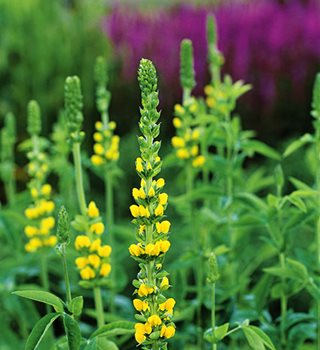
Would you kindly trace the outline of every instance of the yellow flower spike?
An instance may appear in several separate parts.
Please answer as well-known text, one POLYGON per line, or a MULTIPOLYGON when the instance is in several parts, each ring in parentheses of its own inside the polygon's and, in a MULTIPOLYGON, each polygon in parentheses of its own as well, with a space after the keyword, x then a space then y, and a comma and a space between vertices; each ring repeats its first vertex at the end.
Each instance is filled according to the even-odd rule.
POLYGON ((129 251, 132 256, 140 256, 141 254, 141 248, 136 244, 131 244, 129 247, 129 251))
POLYGON ((164 333, 165 338, 169 339, 170 338, 174 336, 175 334, 175 330, 174 326, 168 326, 167 328, 166 326, 165 335, 164 333))
POLYGON ((197 156, 199 152, 199 147, 198 145, 194 145, 194 147, 193 145, 190 151, 190 154, 193 156, 197 156))
POLYGON ((93 233, 100 235, 104 233, 105 227, 103 223, 101 222, 97 222, 99 223, 92 224, 90 227, 90 232, 93 233))
POLYGON ((153 187, 151 187, 148 193, 149 198, 150 197, 153 197, 155 195, 155 191, 153 187))
POLYGON ((131 205, 129 208, 132 216, 135 218, 137 218, 139 216, 140 212, 139 207, 136 205, 131 205))
POLYGON ((91 161, 93 165, 98 166, 102 165, 104 163, 104 159, 100 156, 96 155, 92 155, 91 157, 91 161))
POLYGON ((89 280, 95 278, 96 275, 93 269, 88 266, 80 270, 80 274, 81 278, 85 280, 89 280))
POLYGON ((101 266, 100 271, 100 275, 104 277, 108 276, 110 274, 111 270, 111 265, 108 263, 103 263, 101 266))
POLYGON ((177 150, 176 154, 179 159, 188 159, 190 156, 188 150, 185 148, 181 148, 177 150))
POLYGON ((87 215, 91 218, 93 218, 98 217, 100 213, 99 214, 99 210, 96 205, 94 201, 91 201, 89 204, 87 211, 87 215))
POLYGON ((50 184, 44 184, 41 188, 41 194, 44 196, 49 196, 51 194, 52 190, 52 188, 50 184))
POLYGON ((159 194, 159 203, 162 205, 166 205, 168 200, 168 194, 166 193, 163 193, 159 194))
POLYGON ((164 213, 164 209, 162 205, 161 204, 157 204, 159 205, 157 206, 154 212, 155 216, 162 216, 164 213))
POLYGON ((76 265, 79 269, 83 269, 88 263, 88 258, 86 257, 79 257, 75 259, 75 263, 76 265))
POLYGON ((141 284, 138 290, 138 295, 141 297, 149 296, 148 295, 153 293, 154 292, 154 288, 150 287, 149 287, 145 284, 141 284))
POLYGON ((37 235, 39 231, 38 228, 33 226, 28 225, 24 228, 24 232, 28 238, 33 237, 31 236, 37 235))
POLYGON ((103 140, 103 135, 99 132, 95 132, 93 136, 94 141, 98 142, 102 142, 103 140))
POLYGON ((96 130, 100 130, 99 131, 103 128, 103 123, 101 121, 97 121, 95 124, 95 125, 96 130))
POLYGON ((91 242, 88 236, 84 235, 79 235, 78 237, 77 235, 75 242, 75 246, 76 250, 79 250, 83 248, 89 248, 91 244, 91 242))
POLYGON ((111 254, 112 250, 111 246, 107 245, 105 245, 98 248, 98 253, 100 257, 109 257, 111 254))
POLYGON ((185 113, 185 109, 179 104, 176 104, 174 107, 175 112, 178 114, 183 114, 185 113))
POLYGON ((165 183, 165 180, 163 178, 159 178, 156 182, 156 186, 159 188, 160 188, 164 187, 165 183))
POLYGON ((203 166, 205 162, 205 157, 202 155, 199 156, 192 161, 192 166, 196 168, 199 167, 203 166))
POLYGON ((155 315, 157 314, 153 315, 148 318, 148 323, 152 326, 150 327, 155 327, 161 325, 162 323, 162 322, 161 318, 157 315, 155 315))
POLYGON ((180 148, 185 146, 185 140, 183 138, 176 136, 174 136, 171 140, 172 145, 176 148, 180 148))
POLYGON ((161 289, 168 287, 169 285, 169 279, 167 277, 163 277, 162 282, 161 280, 160 288, 163 288, 161 289))
POLYGON ((182 124, 182 122, 180 118, 173 118, 173 123, 174 127, 178 129, 179 128, 181 128, 182 124))
POLYGON ((91 254, 88 256, 88 260, 89 264, 95 268, 98 268, 100 265, 101 261, 100 257, 96 254, 91 254))
POLYGON ((91 243, 90 248, 90 252, 98 251, 101 245, 101 239, 99 238, 100 239, 96 239, 91 243))
POLYGON ((133 304, 136 310, 140 312, 141 311, 147 311, 149 308, 148 302, 146 301, 142 301, 139 299, 134 299, 133 302, 133 304))
POLYGON ((204 91, 206 95, 212 95, 214 93, 214 89, 211 85, 207 85, 206 87, 205 85, 204 91))

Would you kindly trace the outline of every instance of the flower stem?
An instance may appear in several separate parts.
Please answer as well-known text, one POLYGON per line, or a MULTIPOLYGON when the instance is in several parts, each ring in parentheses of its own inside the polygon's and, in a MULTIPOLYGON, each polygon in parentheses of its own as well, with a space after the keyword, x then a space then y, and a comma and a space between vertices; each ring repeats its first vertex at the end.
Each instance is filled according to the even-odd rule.
MULTIPOLYGON (((282 290, 281 295, 281 322, 280 326, 281 338, 281 345, 284 350, 286 347, 286 336, 285 329, 287 313, 287 299, 285 290, 286 282, 284 277, 281 277, 282 290)), ((279 259, 281 268, 285 269, 285 255, 282 251, 279 255, 279 259)))
POLYGON ((69 276, 67 267, 66 252, 66 246, 67 245, 63 244, 61 249, 62 257, 63 264, 64 276, 66 287, 66 299, 68 304, 71 302, 72 298, 71 293, 69 276))
MULTIPOLYGON (((105 171, 104 179, 105 187, 105 201, 106 219, 106 223, 107 231, 109 235, 109 242, 111 247, 114 248, 113 226, 114 224, 114 210, 113 187, 113 181, 112 175, 105 171)), ((114 306, 115 294, 115 280, 114 269, 112 269, 110 277, 111 282, 110 297, 110 312, 113 313, 115 305, 114 306)), ((110 258, 110 262, 112 265, 112 258, 110 258)))
POLYGON ((83 184, 83 179, 81 162, 80 143, 81 142, 74 142, 72 148, 73 155, 75 168, 75 176, 78 199, 80 210, 82 215, 85 215, 87 209, 83 184))
POLYGON ((94 297, 96 313, 96 316, 98 328, 102 327, 104 324, 104 313, 102 300, 101 289, 100 287, 94 287, 94 297))
MULTIPOLYGON (((41 283, 45 291, 49 291, 49 283, 48 272, 47 259, 45 254, 43 253, 41 253, 40 268, 40 273, 41 283)), ((49 313, 50 311, 50 306, 46 304, 46 312, 49 313)))
MULTIPOLYGON (((212 334, 214 338, 214 332, 216 324, 215 311, 215 283, 213 283, 212 286, 212 300, 211 305, 212 303, 211 316, 211 320, 212 334)), ((217 350, 217 345, 216 343, 212 343, 212 350, 217 350)))

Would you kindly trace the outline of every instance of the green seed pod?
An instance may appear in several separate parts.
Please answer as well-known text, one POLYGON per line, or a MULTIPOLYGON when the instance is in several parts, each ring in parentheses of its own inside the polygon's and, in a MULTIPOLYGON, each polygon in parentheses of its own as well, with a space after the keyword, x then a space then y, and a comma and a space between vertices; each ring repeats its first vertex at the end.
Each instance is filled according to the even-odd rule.
POLYGON ((64 206, 61 206, 58 216, 57 232, 57 236, 59 244, 68 244, 70 239, 70 224, 68 212, 64 206))
POLYGON ((100 57, 97 57, 95 65, 94 74, 95 80, 97 85, 105 87, 106 86, 108 82, 107 67, 106 61, 103 56, 98 56, 100 57))
POLYGON ((28 117, 27 130, 30 135, 30 136, 39 135, 41 130, 41 114, 39 105, 35 100, 31 100, 28 104, 27 109, 28 117))
POLYGON ((83 99, 81 91, 80 79, 76 76, 68 77, 65 82, 65 107, 68 126, 70 132, 79 132, 81 128, 83 120, 82 107, 83 109, 83 99))
POLYGON ((217 260, 216 256, 214 252, 211 252, 211 253, 208 260, 208 275, 207 279, 209 283, 216 283, 217 281, 220 277, 217 260))
POLYGON ((195 79, 194 63, 193 56, 193 48, 192 43, 189 39, 185 39, 181 42, 180 53, 180 76, 181 86, 185 89, 192 90, 196 84, 195 79))
POLYGON ((320 73, 317 73, 315 81, 313 91, 312 110, 313 108, 312 115, 312 116, 318 119, 320 119, 320 73))
POLYGON ((153 64, 150 60, 146 59, 141 59, 139 66, 138 73, 138 79, 139 85, 141 90, 142 100, 145 100, 148 95, 157 92, 157 75, 156 70, 153 64))

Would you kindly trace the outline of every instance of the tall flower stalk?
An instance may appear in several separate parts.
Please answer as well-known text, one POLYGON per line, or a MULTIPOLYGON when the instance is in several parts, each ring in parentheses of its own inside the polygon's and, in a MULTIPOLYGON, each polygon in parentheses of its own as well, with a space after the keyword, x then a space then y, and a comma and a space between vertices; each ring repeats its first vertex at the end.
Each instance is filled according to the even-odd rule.
MULTIPOLYGON (((108 81, 106 62, 103 57, 98 57, 96 61, 95 70, 96 92, 96 105, 101 117, 101 121, 97 121, 95 125, 96 132, 94 134, 94 154, 91 158, 91 162, 98 170, 102 170, 105 188, 105 209, 106 221, 108 224, 109 241, 112 248, 114 244, 113 230, 114 220, 114 177, 117 166, 117 162, 119 158, 119 136, 114 134, 116 124, 114 121, 110 121, 108 112, 111 96, 110 92, 106 88, 108 81)), ((114 274, 112 271, 111 276, 111 282, 112 286, 111 290, 110 307, 112 313, 114 311, 115 283, 114 274)))
POLYGON ((1 145, 0 158, 1 162, 0 171, 1 177, 3 181, 7 200, 11 208, 15 202, 16 189, 15 172, 15 163, 14 148, 16 141, 16 127, 15 118, 12 113, 8 113, 5 117, 5 124, 1 132, 1 145))
POLYGON ((166 340, 174 336, 175 328, 172 319, 175 302, 174 298, 166 298, 163 294, 170 286, 167 272, 162 270, 165 253, 171 248, 168 238, 171 223, 165 219, 165 210, 167 206, 168 195, 162 191, 166 181, 162 178, 155 179, 161 170, 161 160, 158 154, 161 143, 155 140, 159 134, 161 124, 157 124, 160 114, 157 109, 159 103, 157 87, 157 76, 155 68, 150 60, 142 59, 139 66, 138 79, 141 91, 141 117, 139 125, 142 135, 138 138, 141 156, 136 159, 136 171, 141 179, 140 188, 134 188, 132 194, 136 204, 130 205, 130 210, 133 217, 133 222, 136 226, 136 239, 138 243, 130 245, 129 250, 132 257, 139 263, 140 271, 137 278, 133 283, 137 297, 133 300, 133 304, 138 313, 135 318, 140 322, 135 325, 135 339, 144 349, 161 350, 167 348, 166 340))
POLYGON ((76 186, 80 211, 81 215, 77 215, 72 224, 75 229, 81 233, 76 237, 75 244, 75 249, 79 252, 79 256, 75 262, 79 270, 82 281, 79 283, 84 287, 93 289, 96 311, 97 324, 100 328, 104 323, 104 314, 101 290, 101 286, 107 284, 105 278, 110 274, 111 270, 110 258, 111 250, 111 246, 102 244, 102 236, 106 228, 102 222, 99 210, 93 200, 87 205, 85 198, 85 194, 83 182, 81 156, 80 149, 81 143, 84 137, 84 133, 81 129, 83 120, 82 109, 82 97, 79 78, 75 76, 66 79, 65 88, 65 103, 66 113, 70 135, 70 140, 72 147, 75 170, 76 186))

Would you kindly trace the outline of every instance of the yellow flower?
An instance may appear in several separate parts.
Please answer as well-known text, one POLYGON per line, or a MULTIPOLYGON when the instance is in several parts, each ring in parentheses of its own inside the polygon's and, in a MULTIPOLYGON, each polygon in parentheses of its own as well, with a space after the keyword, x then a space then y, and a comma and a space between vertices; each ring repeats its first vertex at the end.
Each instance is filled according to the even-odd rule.
POLYGON ((116 122, 114 121, 110 121, 108 125, 109 127, 109 129, 114 130, 116 127, 116 122))
POLYGON ((57 237, 52 235, 53 236, 51 236, 45 240, 44 241, 44 245, 52 247, 56 245, 57 243, 57 237))
POLYGON ((103 263, 100 269, 100 275, 104 277, 109 275, 111 271, 111 265, 108 263, 103 263))
POLYGON ((189 154, 188 150, 185 148, 181 148, 177 150, 176 154, 179 159, 188 159, 190 155, 189 154))
POLYGON ((162 325, 160 333, 160 337, 164 337, 165 336, 166 326, 167 325, 162 325))
POLYGON ((135 338, 137 342, 138 343, 140 344, 146 340, 145 333, 145 325, 141 323, 137 323, 136 325, 135 323, 135 338))
POLYGON ((147 255, 154 256, 158 256, 160 253, 160 248, 159 244, 155 243, 157 244, 148 243, 150 244, 147 244, 145 248, 145 252, 147 255))
POLYGON ((153 187, 151 187, 148 193, 149 198, 150 197, 153 197, 155 195, 155 191, 153 187))
POLYGON ((49 196, 51 194, 52 190, 52 188, 50 184, 44 184, 41 188, 41 194, 45 196, 49 196))
POLYGON ((91 161, 93 165, 98 166, 103 164, 104 162, 103 158, 100 156, 96 155, 92 155, 91 157, 91 161))
POLYGON ((96 205, 94 201, 91 201, 89 204, 87 211, 87 215, 91 218, 94 218, 99 216, 99 210, 96 205))
POLYGON ((185 113, 185 109, 179 104, 176 104, 174 107, 175 112, 178 114, 183 114, 185 113))
POLYGON ((100 121, 98 121, 95 123, 95 127, 97 130, 101 130, 103 127, 103 123, 100 121))
POLYGON ((175 299, 171 298, 170 298, 165 301, 165 302, 160 304, 159 306, 159 310, 162 311, 167 311, 172 314, 173 313, 173 309, 176 303, 175 299))
POLYGON ((147 301, 142 301, 139 299, 134 299, 133 302, 133 304, 136 310, 140 312, 143 311, 145 311, 149 309, 149 306, 147 301))
POLYGON ((142 160, 139 156, 136 160, 136 171, 138 172, 142 172, 143 170, 142 160))
POLYGON ((77 259, 76 257, 75 263, 79 269, 83 269, 88 263, 88 261, 87 257, 78 257, 77 259))
POLYGON ((80 235, 76 237, 75 243, 75 247, 78 251, 79 250, 82 248, 89 248, 91 244, 90 238, 85 235, 80 235))
POLYGON ((38 228, 36 227, 27 225, 24 229, 24 231, 27 237, 29 238, 37 234, 38 234, 38 228))
POLYGON ((44 201, 42 205, 45 212, 46 211, 48 213, 50 213, 54 210, 55 206, 54 202, 52 201, 44 201))
POLYGON ((190 154, 193 156, 197 156, 199 152, 199 147, 198 145, 194 145, 194 147, 193 145, 190 151, 190 154))
POLYGON ((166 205, 168 200, 168 194, 164 193, 160 193, 162 194, 159 194, 159 203, 162 205, 166 205))
POLYGON ((111 254, 112 250, 111 246, 107 245, 105 245, 98 248, 98 254, 102 257, 109 257, 111 254))
POLYGON ((146 195, 144 189, 141 187, 139 190, 139 196, 141 199, 145 199, 146 197, 146 195))
POLYGON ((38 196, 38 190, 35 188, 31 188, 30 192, 32 197, 35 198, 39 197, 38 196))
POLYGON ((95 132, 93 136, 94 140, 94 141, 99 142, 103 141, 103 135, 99 132, 95 132))
POLYGON ((178 129, 179 128, 182 126, 182 122, 180 118, 175 118, 174 117, 173 122, 174 127, 178 129))
POLYGON ((87 280, 95 278, 95 273, 93 269, 88 266, 80 270, 80 275, 82 279, 87 280))
POLYGON ((198 109, 198 105, 195 101, 195 103, 192 103, 190 107, 191 108, 189 108, 191 113, 195 113, 198 109))
POLYGON ((100 265, 101 261, 100 257, 96 254, 90 254, 88 257, 88 261, 90 265, 91 265, 95 268, 98 268, 100 265))
POLYGON ((37 217, 37 215, 34 209, 35 208, 26 208, 24 214, 25 212, 25 216, 29 219, 32 219, 37 217))
POLYGON ((145 225, 140 225, 139 228, 139 234, 142 234, 145 230, 145 225))
POLYGON ((208 95, 212 95, 214 92, 214 88, 210 85, 206 85, 204 89, 205 94, 208 95))
POLYGON ((42 219, 40 223, 40 229, 45 231, 49 231, 50 230, 54 227, 55 223, 55 221, 54 217, 48 217, 43 219, 42 219))
POLYGON ((140 193, 139 189, 135 188, 133 188, 132 191, 132 195, 135 200, 139 199, 140 195, 140 193))
POLYGON ((98 251, 101 245, 101 239, 99 238, 100 239, 96 239, 91 243, 90 248, 90 252, 97 251, 98 251))
POLYGON ((168 220, 164 220, 166 221, 158 222, 156 224, 156 228, 158 233, 165 233, 165 234, 169 232, 171 224, 168 220))
POLYGON ((38 238, 32 238, 25 246, 26 251, 29 252, 35 252, 38 248, 42 247, 42 243, 40 239, 38 238))
POLYGON ((216 102, 215 98, 211 97, 208 97, 206 100, 206 102, 208 106, 208 107, 213 108, 216 106, 216 102))
POLYGON ((178 148, 184 147, 185 146, 185 142, 183 138, 176 136, 174 136, 171 141, 173 146, 173 147, 178 148))
POLYGON ((148 207, 145 207, 141 205, 139 205, 139 216, 148 218, 150 217, 150 213, 148 207))
POLYGON ((162 216, 164 213, 164 209, 162 205, 160 204, 159 203, 154 212, 154 214, 157 216, 162 216))
POLYGON ((163 178, 159 178, 156 182, 156 186, 159 188, 162 188, 165 184, 165 180, 163 178))
POLYGON ((141 248, 136 244, 131 244, 129 247, 129 251, 132 256, 140 256, 142 253, 143 252, 141 248))
POLYGON ((164 240, 162 241, 163 240, 156 242, 159 243, 159 248, 161 252, 166 253, 169 249, 171 245, 171 244, 168 240, 164 240))
POLYGON ((194 129, 196 130, 193 130, 191 137, 193 140, 198 140, 200 136, 200 130, 198 129, 194 129))
POLYGON ((154 288, 153 287, 149 287, 145 284, 141 284, 138 290, 138 295, 141 297, 149 296, 148 295, 153 293, 154 292, 154 288))
POLYGON ((175 334, 175 328, 172 326, 168 326, 168 328, 167 326, 164 334, 164 337, 168 339, 174 336, 175 334))
POLYGON ((90 232, 100 235, 104 233, 105 228, 104 224, 101 222, 97 222, 99 223, 92 224, 90 227, 90 232))
POLYGON ((195 167, 199 167, 203 166, 203 165, 205 162, 205 157, 202 155, 199 156, 192 161, 192 166, 195 167))
POLYGON ((169 279, 167 277, 163 277, 162 282, 161 280, 160 288, 165 288, 169 286, 169 279))
POLYGON ((131 215, 136 218, 137 217, 139 216, 140 210, 139 212, 139 207, 136 205, 131 205, 129 209, 130 209, 131 215))
POLYGON ((152 326, 150 327, 155 327, 161 325, 162 321, 160 317, 157 315, 153 315, 148 318, 148 323, 152 326))

